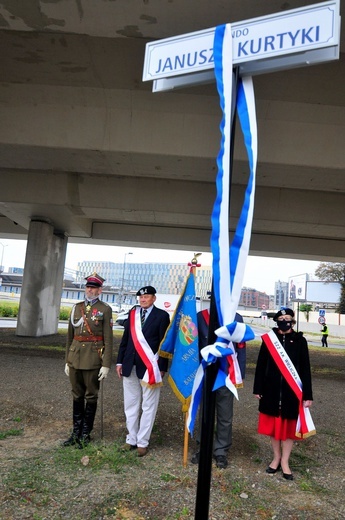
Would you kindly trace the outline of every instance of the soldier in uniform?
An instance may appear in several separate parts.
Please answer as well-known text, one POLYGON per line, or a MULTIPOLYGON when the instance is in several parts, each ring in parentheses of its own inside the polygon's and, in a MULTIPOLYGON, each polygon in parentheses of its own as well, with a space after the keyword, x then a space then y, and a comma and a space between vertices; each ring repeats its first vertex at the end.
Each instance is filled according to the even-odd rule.
POLYGON ((97 402, 100 382, 107 377, 111 365, 113 344, 113 333, 112 310, 110 306, 99 299, 104 279, 96 273, 86 277, 85 300, 75 304, 71 312, 68 329, 65 362, 65 372, 71 381, 73 401, 73 430, 70 437, 62 444, 66 446, 75 445, 81 449, 90 442, 90 434, 92 430, 97 407, 97 402))

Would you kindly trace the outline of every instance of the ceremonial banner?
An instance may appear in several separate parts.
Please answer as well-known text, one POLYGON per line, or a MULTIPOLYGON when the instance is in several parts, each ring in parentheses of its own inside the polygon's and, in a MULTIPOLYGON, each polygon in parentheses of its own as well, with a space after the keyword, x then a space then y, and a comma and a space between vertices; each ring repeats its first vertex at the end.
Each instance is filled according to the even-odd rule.
MULTIPOLYGON (((201 352, 203 360, 195 377, 187 426, 190 432, 193 431, 196 414, 200 399, 203 382, 203 373, 206 366, 220 358, 234 354, 233 342, 242 342, 254 339, 254 333, 246 324, 235 322, 235 315, 238 307, 246 262, 249 251, 254 205, 257 152, 257 132, 253 85, 250 77, 238 80, 237 99, 233 99, 233 70, 231 25, 227 24, 216 28, 214 42, 215 74, 223 116, 220 127, 221 133, 221 145, 217 160, 218 172, 216 182, 217 193, 211 219, 212 223, 211 246, 213 257, 213 277, 214 295, 220 327, 215 331, 217 338, 215 343, 204 348, 201 352), (245 142, 249 162, 250 172, 242 209, 233 240, 229 249, 229 221, 231 145, 232 117, 232 108, 234 102, 237 106, 237 110, 245 142)), ((220 380, 238 398, 236 386, 220 368, 214 390, 220 386, 220 380)), ((234 355, 234 363, 238 362, 234 355)))
POLYGON ((195 288, 195 267, 192 267, 186 282, 185 287, 178 303, 170 325, 168 328, 160 346, 159 355, 165 357, 172 359, 168 380, 175 394, 182 403, 182 411, 186 413, 189 404, 195 375, 199 365, 198 332, 197 327, 197 318, 195 288))

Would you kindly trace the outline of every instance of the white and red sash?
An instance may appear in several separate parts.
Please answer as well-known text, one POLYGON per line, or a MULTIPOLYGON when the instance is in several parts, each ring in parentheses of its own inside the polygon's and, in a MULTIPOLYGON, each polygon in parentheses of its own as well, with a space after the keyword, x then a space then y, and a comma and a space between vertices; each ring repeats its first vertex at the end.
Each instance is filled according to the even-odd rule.
POLYGON ((159 367, 158 366, 158 353, 154 354, 151 348, 147 342, 142 332, 140 312, 140 307, 138 307, 130 312, 130 329, 136 351, 145 365, 147 369, 142 380, 142 384, 146 386, 153 387, 162 386, 162 379, 159 367))
POLYGON ((297 371, 288 355, 276 335, 273 330, 261 336, 282 375, 296 396, 299 402, 299 414, 296 426, 296 437, 305 438, 316 433, 315 427, 310 413, 310 409, 303 406, 303 401, 302 382, 297 371))

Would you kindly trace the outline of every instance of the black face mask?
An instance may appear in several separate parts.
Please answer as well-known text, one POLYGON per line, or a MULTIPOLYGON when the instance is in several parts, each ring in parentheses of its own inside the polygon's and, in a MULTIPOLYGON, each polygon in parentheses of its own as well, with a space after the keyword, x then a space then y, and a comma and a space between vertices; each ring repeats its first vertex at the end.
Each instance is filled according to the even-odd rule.
POLYGON ((288 331, 292 326, 292 321, 287 321, 283 320, 285 321, 277 321, 277 323, 278 329, 284 332, 288 331))

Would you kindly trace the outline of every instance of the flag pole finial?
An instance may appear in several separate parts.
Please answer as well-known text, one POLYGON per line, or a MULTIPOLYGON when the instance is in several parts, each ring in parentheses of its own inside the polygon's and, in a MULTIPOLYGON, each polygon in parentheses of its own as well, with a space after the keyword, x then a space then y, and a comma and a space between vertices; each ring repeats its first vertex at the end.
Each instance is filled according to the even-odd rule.
POLYGON ((191 270, 196 267, 200 267, 201 265, 202 264, 198 263, 198 257, 203 253, 194 253, 194 257, 192 259, 188 264, 191 268, 191 270))

